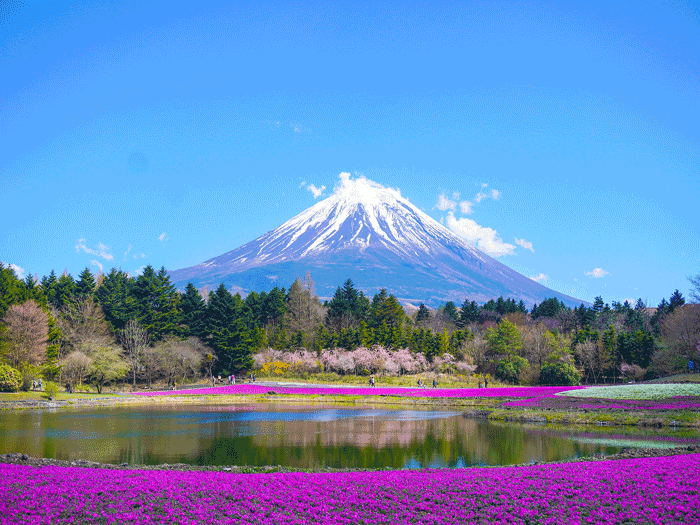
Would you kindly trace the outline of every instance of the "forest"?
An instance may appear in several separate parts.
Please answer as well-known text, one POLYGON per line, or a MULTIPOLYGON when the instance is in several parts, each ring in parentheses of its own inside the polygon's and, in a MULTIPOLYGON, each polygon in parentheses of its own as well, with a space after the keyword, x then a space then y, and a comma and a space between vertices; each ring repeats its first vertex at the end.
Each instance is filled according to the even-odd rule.
POLYGON ((172 285, 166 269, 148 266, 136 277, 116 268, 105 274, 93 274, 88 267, 75 279, 68 273, 18 278, 12 268, 0 265, 0 391, 28 390, 37 379, 55 382, 72 389, 91 384, 97 391, 117 382, 141 388, 258 371, 268 374, 398 375, 424 373, 478 375, 511 384, 571 384, 642 380, 687 371, 689 361, 700 362, 700 276, 689 278, 693 287, 689 304, 678 289, 654 308, 641 301, 607 304, 598 296, 591 306, 568 307, 554 297, 528 308, 522 301, 500 297, 480 305, 467 299, 460 305, 450 301, 433 310, 423 305, 405 308, 385 288, 370 298, 347 279, 329 300, 322 301, 316 296, 312 277, 308 273, 285 288, 276 287, 268 292, 233 293, 222 284, 213 290, 188 285, 181 293, 172 285))

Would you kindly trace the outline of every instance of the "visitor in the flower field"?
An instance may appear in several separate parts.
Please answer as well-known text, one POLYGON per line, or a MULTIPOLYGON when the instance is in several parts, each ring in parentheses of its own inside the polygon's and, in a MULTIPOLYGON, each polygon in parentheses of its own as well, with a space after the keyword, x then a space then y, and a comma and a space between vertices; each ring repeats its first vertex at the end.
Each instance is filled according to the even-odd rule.
POLYGON ((478 388, 482 388, 482 381, 479 381, 478 386, 478 388))
POLYGON ((436 388, 437 387, 437 383, 436 379, 433 379, 433 388, 436 388))
POLYGON ((489 387, 488 386, 488 380, 486 379, 484 380, 485 388, 489 387))

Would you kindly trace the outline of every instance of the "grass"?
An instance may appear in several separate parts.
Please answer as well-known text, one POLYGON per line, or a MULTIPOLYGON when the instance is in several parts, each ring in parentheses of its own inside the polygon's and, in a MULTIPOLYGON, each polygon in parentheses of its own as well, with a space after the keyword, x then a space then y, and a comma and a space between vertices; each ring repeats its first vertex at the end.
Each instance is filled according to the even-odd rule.
MULTIPOLYGON (((43 401, 47 401, 47 397, 46 392, 40 391, 30 391, 24 392, 0 393, 0 402, 43 401)), ((55 397, 55 401, 64 401, 89 399, 97 399, 107 397, 120 397, 116 394, 111 394, 104 392, 101 395, 94 392, 78 392, 71 394, 60 392, 55 397)))
POLYGON ((700 383, 700 373, 693 374, 686 373, 670 376, 647 381, 643 382, 646 384, 661 384, 672 383, 676 384, 681 383, 700 383))

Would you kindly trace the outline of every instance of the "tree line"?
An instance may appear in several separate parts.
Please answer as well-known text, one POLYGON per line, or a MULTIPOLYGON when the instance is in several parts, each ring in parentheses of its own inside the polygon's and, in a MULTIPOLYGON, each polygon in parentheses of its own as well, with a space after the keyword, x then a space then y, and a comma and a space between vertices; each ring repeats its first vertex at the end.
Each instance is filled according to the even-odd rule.
MULTIPOLYGON (((94 275, 87 267, 75 280, 67 271, 58 276, 54 271, 40 280, 30 275, 20 280, 11 268, 0 266, 0 357, 4 365, 20 372, 24 389, 37 377, 56 379, 74 386, 89 381, 100 391, 107 383, 128 378, 131 383, 176 382, 202 376, 238 374, 254 369, 253 356, 273 350, 321 357, 323 351, 350 352, 377 347, 420 355, 427 365, 423 368, 439 371, 432 363, 454 363, 512 383, 555 384, 601 381, 624 373, 632 377, 664 375, 686 369, 688 360, 700 358, 700 304, 688 304, 678 290, 653 309, 642 301, 607 304, 598 296, 592 305, 570 308, 554 297, 528 308, 522 301, 500 297, 481 305, 467 299, 459 306, 451 301, 434 310, 423 305, 407 310, 384 288, 370 299, 349 280, 337 288, 331 299, 323 302, 316 296, 311 275, 296 279, 287 289, 278 286, 267 292, 233 293, 222 284, 212 291, 189 284, 180 292, 173 286, 165 268, 158 270, 149 265, 136 278, 116 268, 105 274, 94 275)), ((700 278, 690 278, 694 288, 691 299, 697 302, 700 278)))

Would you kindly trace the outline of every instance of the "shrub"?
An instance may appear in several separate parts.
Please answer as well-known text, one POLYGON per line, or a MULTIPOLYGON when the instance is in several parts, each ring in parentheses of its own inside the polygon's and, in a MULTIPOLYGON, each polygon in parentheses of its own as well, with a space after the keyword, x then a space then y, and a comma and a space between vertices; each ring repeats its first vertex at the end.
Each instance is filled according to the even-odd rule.
POLYGON ((51 382, 47 381, 44 385, 44 389, 45 395, 49 400, 54 400, 57 395, 59 390, 58 386, 55 382, 51 382))
POLYGON ((521 378, 529 368, 529 364, 526 359, 518 356, 509 356, 507 359, 499 362, 496 371, 497 375, 499 378, 514 384, 518 384, 521 378))
POLYGON ((565 385, 569 386, 578 385, 580 382, 580 374, 572 364, 559 362, 557 363, 549 363, 544 365, 540 373, 540 384, 545 385, 565 385))
POLYGON ((18 392, 22 384, 23 379, 21 373, 8 365, 2 364, 0 367, 0 392, 18 392))

